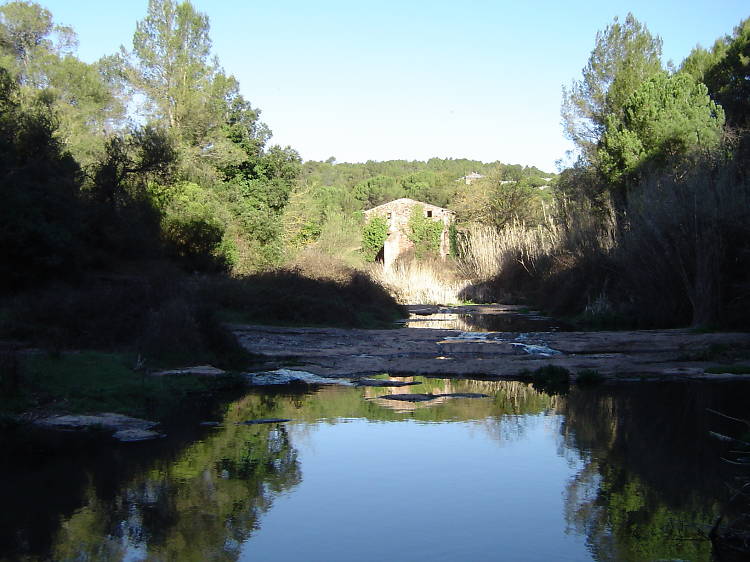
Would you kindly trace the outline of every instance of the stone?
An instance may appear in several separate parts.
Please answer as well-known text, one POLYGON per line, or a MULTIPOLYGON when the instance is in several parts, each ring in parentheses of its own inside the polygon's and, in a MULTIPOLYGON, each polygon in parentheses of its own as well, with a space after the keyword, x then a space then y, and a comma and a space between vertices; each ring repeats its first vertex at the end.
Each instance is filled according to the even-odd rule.
POLYGON ((163 437, 164 435, 153 430, 159 423, 115 413, 102 413, 88 415, 58 415, 36 420, 35 425, 51 429, 73 431, 89 429, 100 429, 112 432, 113 438, 125 442, 141 441, 163 437))
POLYGON ((113 437, 119 441, 124 442, 136 442, 166 437, 165 435, 156 431, 136 429, 123 429, 113 433, 113 437))
POLYGON ((177 369, 165 370, 152 373, 151 376, 163 376, 184 375, 207 376, 218 376, 226 374, 226 371, 215 367, 211 365, 200 365, 196 366, 188 367, 177 369))

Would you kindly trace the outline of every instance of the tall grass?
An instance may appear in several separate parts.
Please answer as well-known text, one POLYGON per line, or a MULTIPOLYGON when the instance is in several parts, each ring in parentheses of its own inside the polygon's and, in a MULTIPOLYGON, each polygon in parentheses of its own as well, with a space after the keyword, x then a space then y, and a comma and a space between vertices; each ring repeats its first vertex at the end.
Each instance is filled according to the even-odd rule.
POLYGON ((479 224, 472 224, 460 234, 458 241, 459 258, 458 265, 464 277, 474 280, 488 280, 500 275, 510 264, 519 265, 531 273, 540 258, 556 251, 562 239, 562 230, 550 217, 544 223, 530 228, 518 221, 514 221, 501 229, 479 224))
POLYGON ((448 261, 438 259, 431 261, 420 261, 412 258, 400 260, 387 269, 381 264, 373 264, 370 269, 370 275, 389 290, 392 295, 402 304, 456 304, 465 299, 461 297, 471 280, 462 279, 448 261))
POLYGON ((555 252, 561 241, 561 229, 549 218, 544 224, 528 228, 517 220, 499 230, 489 226, 474 224, 460 232, 458 240, 458 259, 417 260, 412 254, 400 259, 388 269, 377 263, 371 267, 370 274, 390 291, 399 302, 407 304, 455 304, 468 301, 477 302, 494 302, 508 297, 507 292, 494 281, 509 269, 520 267, 531 275, 536 269, 539 260, 555 252))

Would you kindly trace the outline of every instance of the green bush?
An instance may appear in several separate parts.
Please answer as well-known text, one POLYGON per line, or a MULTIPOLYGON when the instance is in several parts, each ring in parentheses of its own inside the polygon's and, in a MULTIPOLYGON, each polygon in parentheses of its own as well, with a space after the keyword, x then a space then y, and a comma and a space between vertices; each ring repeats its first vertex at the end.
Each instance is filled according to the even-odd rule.
POLYGON ((408 224, 409 228, 408 237, 413 243, 416 257, 420 259, 430 254, 435 254, 439 253, 441 237, 444 226, 442 222, 433 220, 425 216, 425 211, 423 206, 417 204, 412 210, 408 224))
POLYGON ((379 216, 375 216, 368 221, 364 226, 363 230, 362 245, 362 251, 367 262, 374 262, 378 254, 383 247, 388 235, 388 224, 386 219, 379 216))

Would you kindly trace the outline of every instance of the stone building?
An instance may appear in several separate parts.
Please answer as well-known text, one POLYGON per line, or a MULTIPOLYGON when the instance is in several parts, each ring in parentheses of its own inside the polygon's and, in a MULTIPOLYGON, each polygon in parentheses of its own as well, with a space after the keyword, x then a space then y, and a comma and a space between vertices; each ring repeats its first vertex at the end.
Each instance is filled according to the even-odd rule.
POLYGON ((469 174, 464 176, 455 181, 463 182, 467 185, 471 185, 472 183, 485 177, 485 176, 480 174, 476 172, 473 172, 469 174))
POLYGON ((388 236, 379 257, 386 268, 390 267, 396 259, 414 246, 408 235, 408 223, 414 207, 421 206, 426 218, 443 223, 443 228, 440 241, 439 254, 443 258, 450 254, 450 247, 449 228, 453 221, 455 216, 454 212, 444 208, 406 198, 402 198, 377 206, 364 212, 366 221, 375 216, 379 216, 385 218, 388 224, 388 236))

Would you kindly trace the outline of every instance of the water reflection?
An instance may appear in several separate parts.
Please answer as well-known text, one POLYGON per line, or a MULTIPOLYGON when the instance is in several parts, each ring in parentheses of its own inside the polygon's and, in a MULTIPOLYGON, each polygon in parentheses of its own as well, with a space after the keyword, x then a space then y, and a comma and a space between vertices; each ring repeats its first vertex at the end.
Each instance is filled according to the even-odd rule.
MULTIPOLYGON (((700 533, 713 519, 728 474, 718 463, 722 448, 707 437, 707 428, 721 430, 722 421, 706 414, 706 408, 741 413, 748 385, 669 384, 573 389, 565 396, 549 396, 524 383, 414 377, 422 384, 406 387, 409 392, 440 394, 464 392, 489 394, 489 398, 438 400, 416 404, 383 400, 381 396, 404 389, 335 387, 258 390, 229 405, 217 429, 198 428, 196 419, 187 424, 194 428, 160 443, 107 447, 92 443, 57 445, 57 451, 27 445, 13 448, 14 461, 0 465, 4 511, 0 547, 3 559, 232 560, 254 557, 283 559, 291 521, 305 527, 314 543, 315 515, 328 502, 339 507, 326 509, 326 522, 338 521, 338 559, 377 559, 377 548, 364 555, 355 537, 367 542, 367 532, 352 517, 359 512, 382 530, 394 526, 405 508, 414 521, 450 515, 452 538, 441 537, 440 551, 430 550, 429 536, 445 534, 441 517, 418 533, 425 545, 407 534, 388 538, 408 549, 391 558, 426 559, 453 549, 473 559, 497 559, 496 542, 501 540, 510 558, 543 559, 554 546, 557 559, 646 560, 665 558, 707 560, 711 546, 700 533), (236 425, 246 419, 292 418, 289 424, 236 425)), ((329 557, 321 553, 307 552, 307 558, 329 557)))
POLYGON ((586 464, 566 488, 566 518, 572 530, 587 535, 589 547, 597 560, 651 560, 662 559, 709 560, 711 548, 706 535, 725 496, 725 484, 733 478, 729 466, 720 462, 724 447, 708 435, 709 428, 715 430, 725 423, 708 412, 708 408, 737 413, 746 411, 748 386, 744 383, 717 385, 668 383, 630 386, 571 392, 561 404, 560 410, 565 420, 561 432, 564 448, 586 464))
POLYGON ((509 312, 493 313, 466 313, 440 312, 429 314, 412 314, 405 324, 406 328, 423 328, 457 330, 465 332, 534 332, 567 331, 573 328, 562 322, 545 317, 527 314, 509 312))

